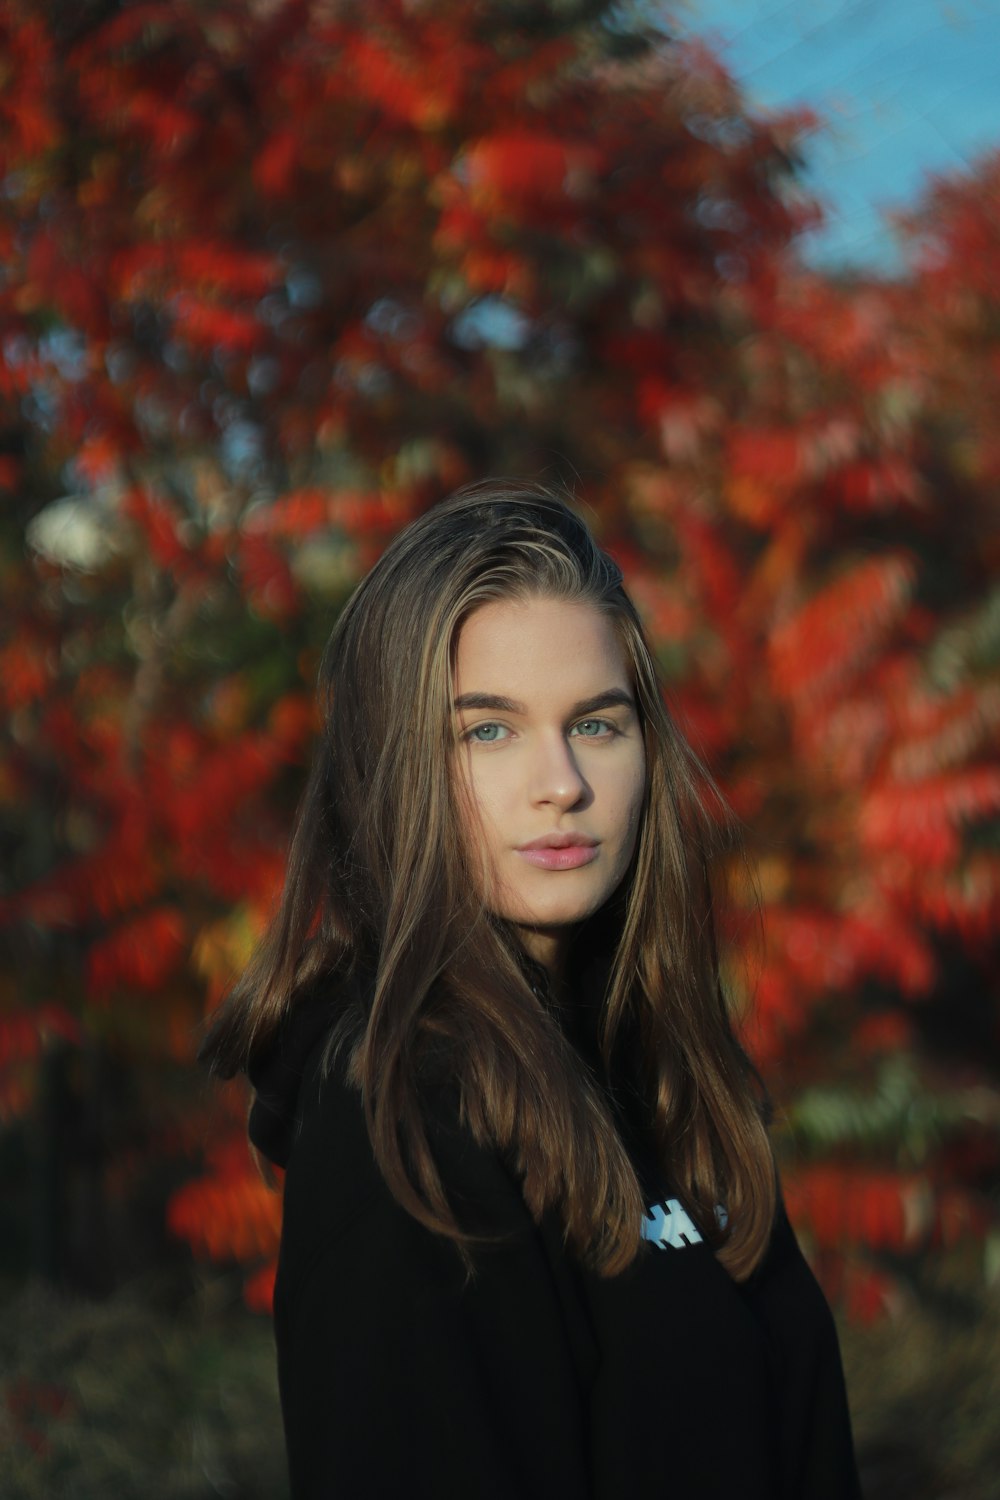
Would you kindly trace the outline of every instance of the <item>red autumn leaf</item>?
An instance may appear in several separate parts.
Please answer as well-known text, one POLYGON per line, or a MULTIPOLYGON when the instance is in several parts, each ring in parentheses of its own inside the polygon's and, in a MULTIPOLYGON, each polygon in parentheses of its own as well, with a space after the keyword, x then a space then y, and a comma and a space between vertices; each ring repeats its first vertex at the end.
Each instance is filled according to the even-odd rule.
POLYGON ((298 163, 299 145, 295 131, 290 125, 284 125, 273 132, 255 159, 253 170, 255 183, 262 192, 273 197, 282 197, 291 191, 298 163))
POLYGON ((55 664, 53 652, 40 641, 27 639, 13 641, 0 649, 0 701, 8 712, 31 703, 44 695, 53 679, 55 664))
POLYGON ((344 67, 349 70, 353 86, 363 98, 375 104, 390 117, 405 123, 418 125, 433 120, 437 113, 434 91, 429 79, 420 77, 405 66, 400 58, 369 36, 355 34, 344 37, 344 67))
POLYGON ((934 1222, 934 1196, 928 1180, 920 1175, 820 1163, 785 1175, 784 1188, 789 1215, 795 1223, 805 1226, 821 1248, 836 1248, 852 1244, 863 1244, 873 1249, 900 1252, 926 1240, 934 1222))
POLYGON ((273 1260, 249 1276, 244 1287, 244 1300, 248 1308, 252 1311, 270 1315, 273 1309, 273 1302, 277 1265, 277 1261, 273 1260))
POLYGON ((852 1031, 852 1045, 858 1048, 862 1053, 875 1055, 908 1050, 913 1043, 914 1029, 909 1017, 898 1012, 881 1012, 864 1017, 852 1031))
POLYGON ((122 513, 136 522, 143 529, 151 556, 160 566, 172 571, 189 564, 191 560, 190 550, 180 538, 181 517, 174 506, 162 498, 140 490, 132 490, 122 502, 122 513))
POLYGON ((480 138, 466 153, 466 166, 470 181, 512 200, 558 199, 578 195, 593 186, 603 167, 603 155, 599 147, 590 142, 568 140, 529 131, 501 131, 480 138))
POLYGON ((799 698, 812 703, 844 685, 878 649, 908 607, 915 581, 915 568, 912 560, 902 554, 890 554, 858 564, 816 594, 809 602, 774 628, 769 647, 771 678, 776 692, 783 698, 799 698))
POLYGON ((253 1170, 245 1151, 244 1165, 227 1161, 216 1173, 187 1183, 174 1194, 168 1206, 167 1219, 171 1232, 189 1243, 196 1255, 221 1260, 253 1261, 277 1252, 280 1221, 280 1198, 253 1170))
POLYGON ((90 994, 100 999, 116 988, 149 991, 159 990, 181 963, 187 950, 188 932, 182 913, 173 907, 159 906, 129 919, 93 945, 87 956, 87 983, 90 994))
POLYGON ((874 786, 862 803, 860 828, 864 842, 870 850, 891 850, 936 866, 952 866, 960 847, 962 830, 1000 812, 1000 771, 990 764, 947 772, 923 781, 874 786))
POLYGON ((173 299, 172 309, 176 336, 197 351, 209 353, 220 350, 233 354, 248 356, 263 340, 263 329, 254 314, 204 300, 192 293, 184 292, 173 299))
POLYGON ((768 429, 735 429, 727 439, 727 458, 731 472, 738 477, 787 488, 798 482, 803 473, 803 434, 796 427, 768 429))
POLYGON ((244 589, 249 600, 258 612, 268 618, 282 619, 295 612, 299 604, 298 591, 286 559, 264 536, 244 533, 239 546, 239 570, 244 589))

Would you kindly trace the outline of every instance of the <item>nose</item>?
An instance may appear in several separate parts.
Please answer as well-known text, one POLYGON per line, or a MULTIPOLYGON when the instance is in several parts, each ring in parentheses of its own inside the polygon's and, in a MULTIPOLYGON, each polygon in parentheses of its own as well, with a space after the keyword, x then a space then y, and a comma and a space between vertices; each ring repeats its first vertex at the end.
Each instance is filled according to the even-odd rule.
POLYGON ((570 746, 562 734, 547 736, 537 745, 532 765, 531 800, 536 805, 550 804, 562 810, 567 810, 586 803, 590 796, 590 789, 579 768, 570 746))

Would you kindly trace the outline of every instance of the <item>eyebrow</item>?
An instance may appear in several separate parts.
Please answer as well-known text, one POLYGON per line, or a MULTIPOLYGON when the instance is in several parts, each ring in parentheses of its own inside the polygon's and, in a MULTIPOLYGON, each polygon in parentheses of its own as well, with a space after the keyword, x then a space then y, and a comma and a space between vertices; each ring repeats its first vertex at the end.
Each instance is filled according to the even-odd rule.
MULTIPOLYGON (((455 699, 455 710, 488 710, 524 716, 528 713, 526 706, 518 701, 502 696, 483 693, 465 693, 455 699)), ((610 689, 573 704, 567 717, 575 718, 606 709, 621 707, 635 710, 634 696, 622 689, 610 689)))

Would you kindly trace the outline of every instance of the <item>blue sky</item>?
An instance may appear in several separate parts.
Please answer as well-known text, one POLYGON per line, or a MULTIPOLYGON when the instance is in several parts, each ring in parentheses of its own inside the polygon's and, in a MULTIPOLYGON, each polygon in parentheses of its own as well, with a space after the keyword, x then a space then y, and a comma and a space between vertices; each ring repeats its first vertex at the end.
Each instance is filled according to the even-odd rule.
POLYGON ((990 147, 1000 147, 1000 0, 762 0, 691 0, 679 13, 685 28, 711 39, 754 105, 769 108, 805 102, 827 117, 827 129, 812 141, 810 180, 827 207, 828 225, 805 249, 815 263, 893 271, 899 258, 878 213, 881 206, 905 206, 915 201, 928 172, 959 172, 990 147))

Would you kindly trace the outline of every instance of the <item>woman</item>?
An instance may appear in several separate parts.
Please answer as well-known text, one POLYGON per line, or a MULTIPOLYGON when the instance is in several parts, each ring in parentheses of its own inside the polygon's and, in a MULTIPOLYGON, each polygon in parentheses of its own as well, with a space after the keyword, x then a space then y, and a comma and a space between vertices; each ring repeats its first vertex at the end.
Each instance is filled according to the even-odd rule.
POLYGON ((437 506, 398 535, 341 613, 320 672, 323 731, 295 828, 282 907, 249 968, 214 1021, 203 1053, 223 1076, 246 1068, 257 1090, 249 1130, 258 1151, 287 1169, 275 1310, 279 1378, 293 1496, 517 1497, 663 1495, 734 1500, 839 1500, 859 1494, 833 1320, 782 1212, 756 1077, 734 1038, 719 981, 708 871, 721 800, 665 710, 651 653, 617 567, 566 503, 540 488, 484 483, 437 506))

